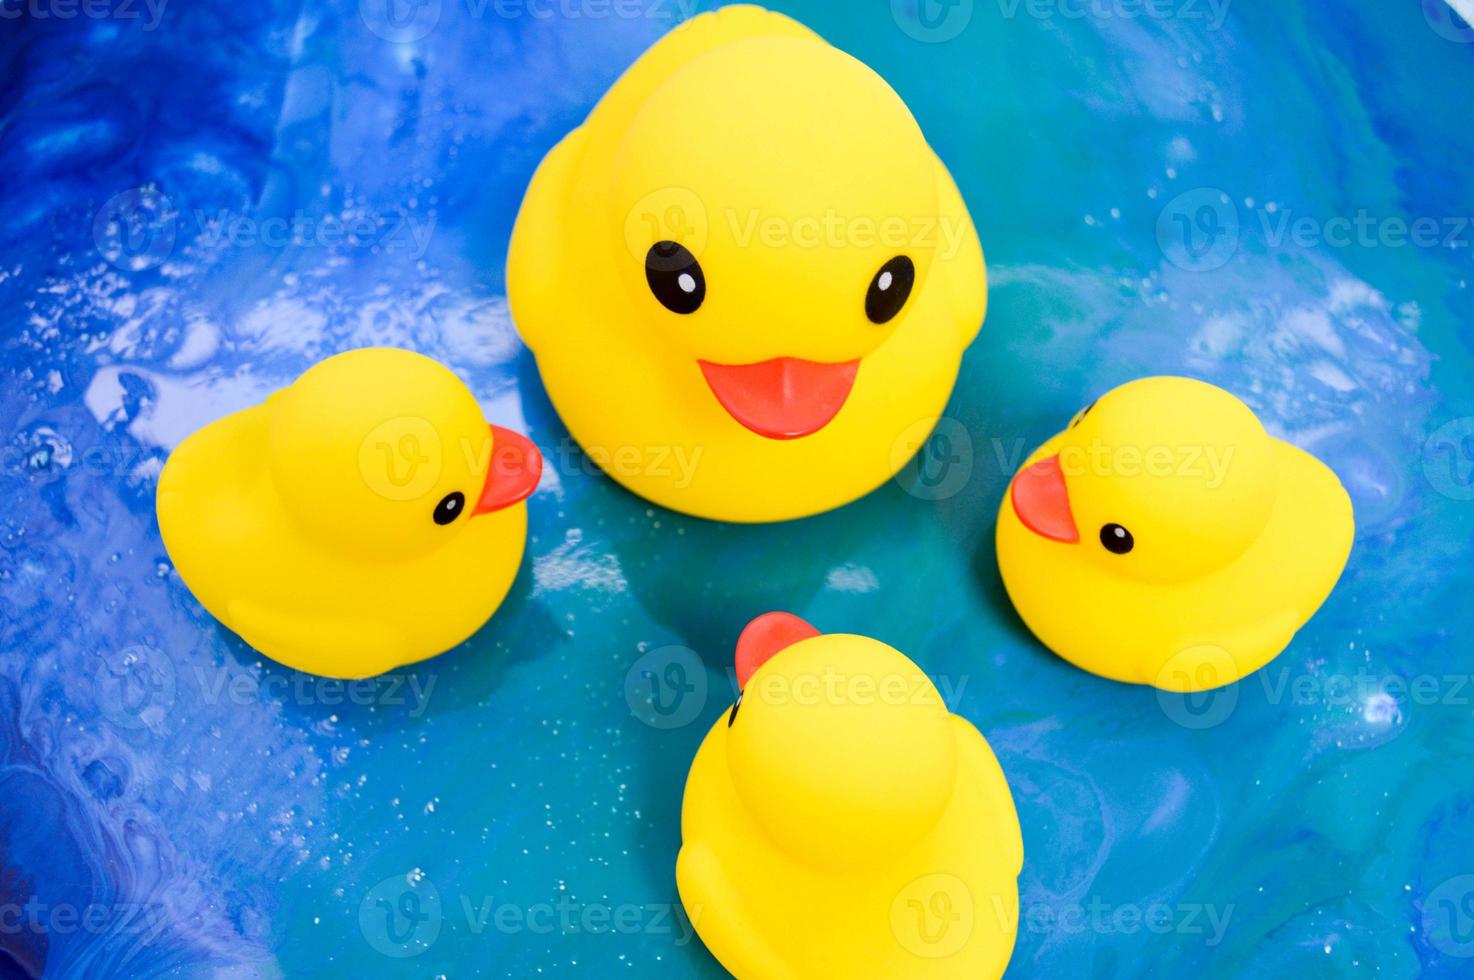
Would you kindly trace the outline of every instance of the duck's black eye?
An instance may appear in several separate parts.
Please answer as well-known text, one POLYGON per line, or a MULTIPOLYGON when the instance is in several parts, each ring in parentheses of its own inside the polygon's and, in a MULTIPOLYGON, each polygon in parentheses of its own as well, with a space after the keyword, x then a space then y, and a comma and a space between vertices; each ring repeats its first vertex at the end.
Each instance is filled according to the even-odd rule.
POLYGON ((1115 523, 1107 523, 1100 529, 1100 539, 1103 546, 1109 551, 1116 554, 1126 554, 1134 548, 1134 539, 1131 533, 1124 527, 1115 523))
POLYGON ((653 294, 662 305, 673 312, 683 315, 693 313, 702 305, 706 291, 705 275, 693 254, 682 245, 671 241, 661 241, 652 246, 647 253, 645 264, 646 280, 653 294))
POLYGON ((871 282, 865 298, 865 308, 868 319, 877 324, 886 323, 897 315, 909 297, 915 278, 915 268, 911 258, 900 254, 887 261, 876 274, 871 282))
POLYGON ((1080 411, 1071 424, 1070 428, 1077 427, 1095 406, 1096 402, 1094 401, 1087 407, 1080 411))
POLYGON ((737 716, 742 700, 742 692, 740 692, 730 712, 728 723, 729 729, 733 724, 737 716))
POLYGON ((457 491, 449 494, 442 498, 434 510, 433 518, 437 525, 447 525, 453 522, 464 511, 465 497, 461 492, 457 491))

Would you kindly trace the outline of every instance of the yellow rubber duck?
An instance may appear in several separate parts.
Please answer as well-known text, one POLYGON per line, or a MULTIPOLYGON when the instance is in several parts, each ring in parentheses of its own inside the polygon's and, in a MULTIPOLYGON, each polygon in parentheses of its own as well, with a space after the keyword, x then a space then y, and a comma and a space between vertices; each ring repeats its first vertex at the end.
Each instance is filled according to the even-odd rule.
POLYGON ((1024 857, 1019 822, 1003 772, 985 740, 969 722, 948 712, 935 686, 909 659, 882 642, 857 635, 824 635, 790 613, 769 613, 749 623, 737 643, 738 702, 709 731, 692 764, 685 791, 676 882, 685 910, 707 947, 738 980, 822 977, 999 977, 1009 961, 1018 923, 1017 877, 1024 857))
POLYGON ((526 437, 486 423, 474 396, 449 370, 429 358, 404 350, 368 347, 327 358, 262 403, 219 420, 186 438, 171 454, 158 480, 157 515, 165 546, 182 579, 206 609, 263 654, 298 670, 335 677, 364 678, 441 653, 469 637, 493 614, 513 582, 526 542, 526 507, 519 503, 535 489, 541 472, 541 455, 526 437))
POLYGON ((631 66, 578 127, 549 152, 530 183, 509 246, 507 289, 513 320, 535 357, 552 403, 589 456, 631 491, 674 510, 739 523, 777 521, 829 510, 866 494, 899 470, 925 439, 949 397, 964 349, 979 330, 987 304, 982 249, 961 195, 902 100, 875 72, 790 19, 752 6, 730 6, 696 17, 660 40, 631 66))
POLYGON ((1348 558, 1354 531, 1351 501, 1333 471, 1307 452, 1269 435, 1250 409, 1234 396, 1205 382, 1179 377, 1154 377, 1128 382, 1101 397, 1028 458, 1005 496, 997 524, 997 556, 1006 590, 1025 623, 1045 645, 1076 665, 1104 677, 1185 692, 1206 690, 1233 682, 1272 660, 1329 595, 1348 558))

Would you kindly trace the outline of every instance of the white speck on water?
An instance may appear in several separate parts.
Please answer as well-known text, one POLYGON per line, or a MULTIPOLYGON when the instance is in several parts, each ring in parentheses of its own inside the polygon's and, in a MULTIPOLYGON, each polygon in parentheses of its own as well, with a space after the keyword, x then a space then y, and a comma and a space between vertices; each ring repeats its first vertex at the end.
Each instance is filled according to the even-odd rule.
POLYGON ((879 581, 874 571, 864 565, 846 564, 831 569, 826 576, 826 586, 835 591, 856 594, 873 592, 879 589, 879 581))
POLYGON ((611 552, 600 553, 583 544, 583 531, 574 527, 566 532, 564 542, 547 555, 535 557, 533 563, 534 595, 580 586, 610 593, 621 593, 627 590, 627 583, 616 556, 611 552))

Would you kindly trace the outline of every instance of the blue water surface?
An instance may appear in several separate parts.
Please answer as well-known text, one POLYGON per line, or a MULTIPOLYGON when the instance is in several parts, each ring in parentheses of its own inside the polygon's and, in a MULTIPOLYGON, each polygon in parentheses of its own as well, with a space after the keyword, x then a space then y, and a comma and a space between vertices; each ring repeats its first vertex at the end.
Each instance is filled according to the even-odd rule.
POLYGON ((990 261, 991 305, 938 436, 899 480, 841 511, 780 527, 736 527, 689 519, 644 503, 592 471, 557 420, 507 316, 502 264, 518 200, 538 160, 644 47, 697 7, 682 0, 260 0, 0 0, 0 845, 0 974, 26 976, 722 976, 678 905, 673 878, 684 776, 701 736, 732 700, 731 646, 749 617, 784 607, 826 629, 878 636, 914 657, 995 747, 1024 826, 1023 919, 1010 976, 1469 976, 1474 969, 1474 684, 1469 683, 1474 576, 1474 226, 1474 31, 1439 1, 917 0, 777 3, 884 74, 910 105, 968 199, 990 261), (170 449, 198 426, 257 401, 326 354, 371 343, 407 346, 448 362, 472 385, 492 421, 530 432, 551 463, 531 506, 528 558, 505 608, 461 649, 365 686, 325 683, 265 661, 203 612, 168 564, 152 509, 157 474, 170 449), (1009 608, 993 564, 992 521, 1013 466, 1096 394, 1134 376, 1186 372, 1231 389, 1255 407, 1271 431, 1325 458, 1353 496, 1359 529, 1348 569, 1324 609, 1275 663, 1206 699, 1170 696, 1085 675, 1035 644, 1009 608))

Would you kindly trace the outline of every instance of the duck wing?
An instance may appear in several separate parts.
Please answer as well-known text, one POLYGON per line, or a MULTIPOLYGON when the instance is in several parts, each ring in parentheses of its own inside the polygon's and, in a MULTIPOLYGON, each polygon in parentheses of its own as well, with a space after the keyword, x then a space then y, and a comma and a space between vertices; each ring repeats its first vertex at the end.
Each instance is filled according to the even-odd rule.
POLYGON ((994 754, 981 734, 970 722, 958 715, 951 715, 957 733, 957 741, 961 765, 979 785, 987 813, 986 826, 997 829, 996 844, 1004 864, 1016 877, 1021 870, 1023 861, 1023 847, 1020 827, 1014 802, 1005 776, 994 754))
POLYGON ((691 924, 697 928, 704 943, 730 973, 745 980, 795 980, 796 975, 766 943, 763 932, 747 919, 742 896, 733 885, 714 850, 702 842, 688 842, 680 849, 676 869, 678 891, 691 924))
POLYGON ((228 601, 225 622, 250 645, 273 660, 307 673, 349 679, 371 677, 417 659, 410 651, 402 631, 386 622, 352 616, 332 615, 272 607, 248 599, 236 598, 228 601))

